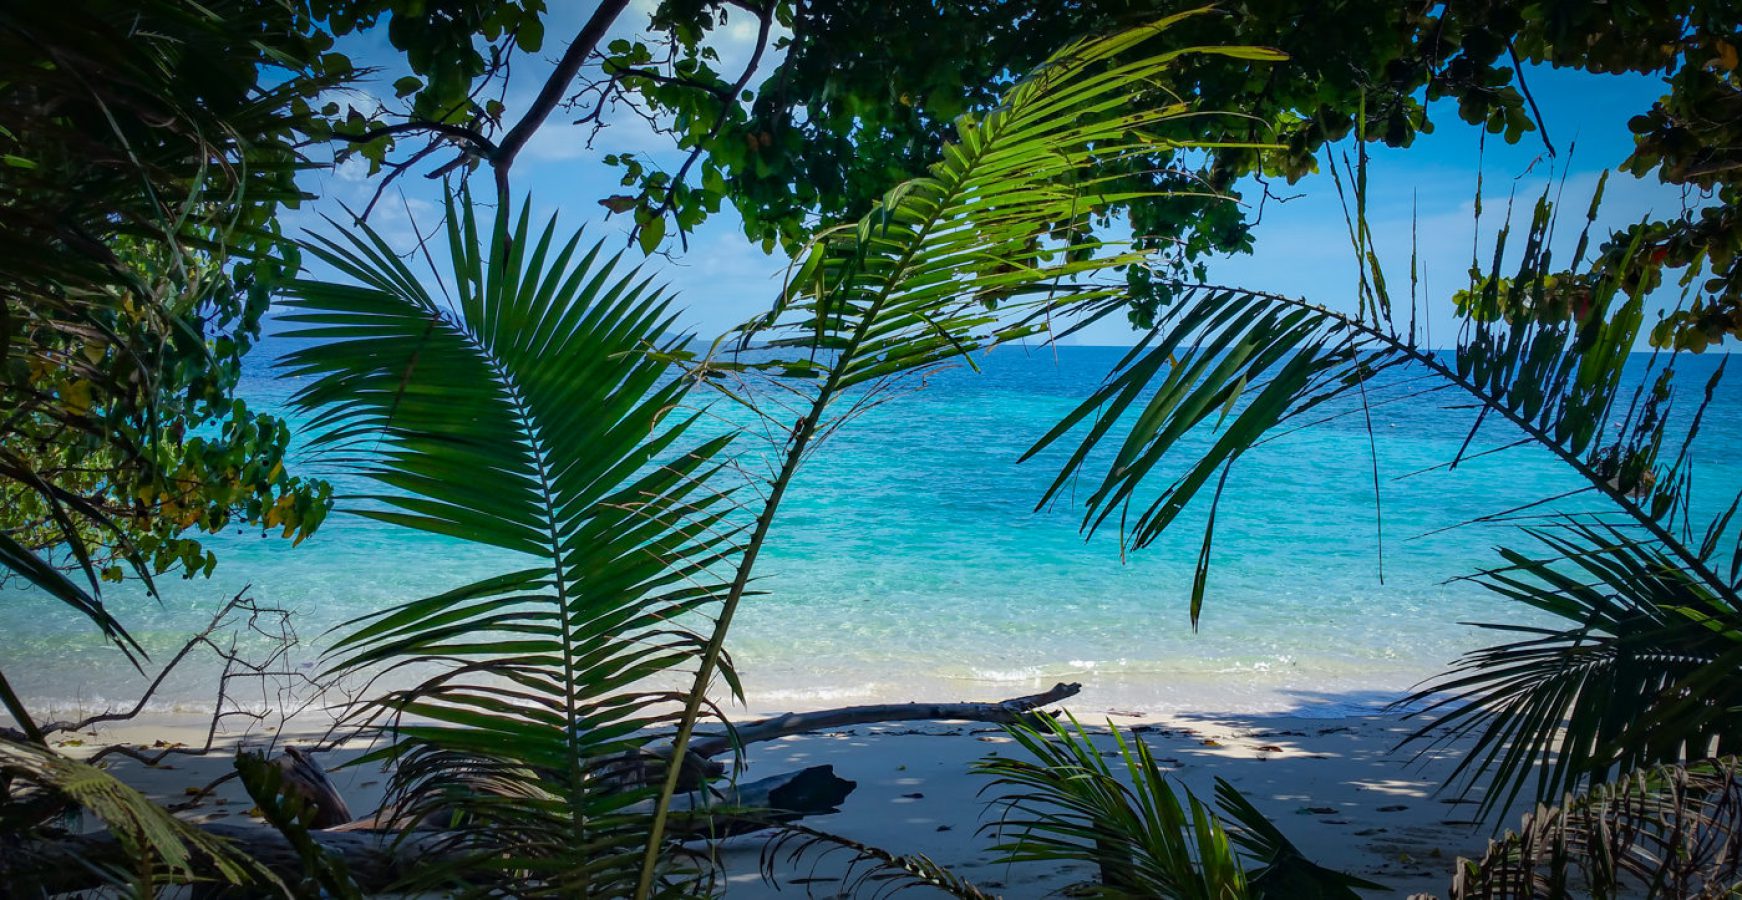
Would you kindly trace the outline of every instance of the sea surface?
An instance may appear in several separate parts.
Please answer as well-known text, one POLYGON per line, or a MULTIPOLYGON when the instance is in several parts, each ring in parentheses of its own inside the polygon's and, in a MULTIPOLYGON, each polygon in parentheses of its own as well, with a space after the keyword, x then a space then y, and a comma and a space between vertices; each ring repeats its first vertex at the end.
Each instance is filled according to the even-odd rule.
MULTIPOLYGON (((1208 594, 1199 628, 1189 622, 1188 601, 1205 512, 1202 503, 1153 547, 1122 555, 1115 528, 1085 539, 1078 504, 1035 507, 1060 465, 1058 452, 1018 465, 1018 458, 1055 421, 1082 401, 1125 352, 1124 348, 1005 346, 936 376, 846 426, 819 449, 790 492, 760 566, 759 596, 747 600, 728 641, 753 709, 802 708, 874 700, 1000 699, 1071 681, 1083 683, 1078 710, 1347 714, 1374 710, 1496 636, 1466 623, 1528 621, 1532 615, 1459 578, 1496 563, 1495 546, 1532 547, 1516 527, 1500 524, 1454 525, 1576 488, 1581 483, 1549 454, 1531 448, 1484 456, 1456 468, 1409 476, 1454 458, 1475 414, 1455 391, 1405 398, 1426 385, 1403 372, 1370 393, 1372 429, 1359 411, 1277 438, 1238 463, 1221 504, 1208 594)), ((508 555, 339 513, 302 546, 241 529, 209 539, 221 562, 211 578, 160 580, 161 600, 130 584, 108 591, 108 602, 153 654, 147 670, 166 661, 234 595, 288 611, 300 643, 269 665, 273 677, 231 680, 232 703, 286 703, 286 675, 314 673, 333 628, 356 616, 504 570, 508 555)), ((16 586, 0 591, 0 659, 12 684, 38 708, 65 714, 131 702, 148 683, 78 615, 16 586)), ((1742 486, 1742 379, 1732 378, 1718 390, 1693 451, 1700 516, 1721 510, 1742 486)), ((210 705, 222 665, 209 647, 199 647, 157 689, 152 708, 198 710, 210 705)), ((257 410, 281 412, 296 384, 275 377, 269 364, 285 342, 269 338, 251 358, 242 393, 257 410)), ((218 631, 215 643, 260 657, 281 621, 267 616, 218 631)), ((1684 361, 1682 421, 1720 357, 1684 361)), ((1516 435, 1492 423, 1473 440, 1471 453, 1510 442, 1516 435)), ((747 466, 767 448, 745 439, 747 466)), ((328 472, 344 490, 360 484, 343 472, 328 472)))

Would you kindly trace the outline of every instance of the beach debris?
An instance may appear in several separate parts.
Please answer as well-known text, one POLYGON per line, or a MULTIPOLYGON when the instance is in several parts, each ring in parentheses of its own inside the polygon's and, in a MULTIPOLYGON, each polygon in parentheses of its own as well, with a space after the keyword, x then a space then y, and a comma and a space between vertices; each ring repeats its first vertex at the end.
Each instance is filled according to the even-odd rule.
POLYGON ((1272 744, 1265 744, 1257 746, 1256 751, 1270 753, 1278 753, 1285 752, 1283 747, 1272 744))
POLYGON ((314 814, 308 823, 315 828, 331 828, 350 822, 354 817, 342 795, 312 754, 296 746, 287 746, 284 753, 271 761, 282 773, 282 793, 298 796, 314 814))
POLYGON ((691 751, 696 756, 710 758, 730 750, 734 744, 744 745, 822 729, 891 722, 952 721, 1015 724, 1031 721, 1031 717, 1046 714, 1039 709, 1080 693, 1082 684, 1060 682, 1044 692, 995 702, 877 704, 797 713, 787 713, 736 726, 730 735, 711 736, 692 742, 691 751))

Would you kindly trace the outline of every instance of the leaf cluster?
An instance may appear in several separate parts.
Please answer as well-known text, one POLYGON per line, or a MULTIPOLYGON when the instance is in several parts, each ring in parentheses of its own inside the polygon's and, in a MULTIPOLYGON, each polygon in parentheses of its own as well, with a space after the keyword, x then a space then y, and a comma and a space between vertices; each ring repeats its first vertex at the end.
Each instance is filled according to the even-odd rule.
POLYGON ((985 827, 1000 838, 995 848, 1005 862, 1086 863, 1096 868, 1097 881, 1083 890, 1087 895, 1114 898, 1200 898, 1204 900, 1242 900, 1246 898, 1358 898, 1355 889, 1384 890, 1383 886, 1313 864, 1233 786, 1217 778, 1215 805, 1205 803, 1187 790, 1176 789, 1141 737, 1109 726, 1115 752, 1105 754, 1080 722, 1043 718, 1037 727, 1009 726, 1005 728, 1031 759, 991 756, 976 763, 976 771, 992 779, 982 793, 990 793, 1001 818, 985 827))
POLYGON ((297 262, 277 234, 277 213, 302 199, 294 180, 304 163, 296 147, 308 123, 292 107, 341 80, 318 56, 325 41, 296 7, 271 0, 118 3, 95 0, 72 7, 14 3, 0 13, 0 362, 0 549, 7 568, 79 608, 127 648, 125 629, 101 609, 99 585, 135 573, 145 579, 177 569, 189 575, 210 571, 216 560, 197 537, 240 522, 300 539, 318 526, 329 504, 327 487, 287 472, 288 429, 281 421, 252 413, 234 397, 242 356, 256 340, 272 282, 297 262), (82 586, 63 577, 67 568, 83 573, 82 586))

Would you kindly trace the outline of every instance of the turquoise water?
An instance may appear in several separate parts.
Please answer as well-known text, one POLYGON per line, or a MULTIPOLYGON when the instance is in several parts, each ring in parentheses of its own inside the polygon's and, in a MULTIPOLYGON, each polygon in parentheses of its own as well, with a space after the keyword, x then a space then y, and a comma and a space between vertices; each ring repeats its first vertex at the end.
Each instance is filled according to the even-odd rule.
MULTIPOLYGON (((1241 461, 1219 513, 1214 572, 1200 629, 1190 628, 1187 605, 1203 510, 1187 516, 1164 540, 1123 560, 1113 534, 1082 538, 1074 505, 1035 511, 1035 503, 1056 472, 1057 456, 1017 465, 1029 443, 1091 391, 1123 349, 1003 347, 980 359, 981 373, 954 369, 853 423, 820 449, 793 489, 763 559, 760 596, 747 601, 729 642, 754 708, 762 709, 884 699, 999 698, 1068 680, 1084 683, 1081 710, 1297 711, 1332 715, 1381 704, 1485 640, 1468 621, 1517 620, 1520 612, 1453 578, 1493 562, 1496 543, 1526 543, 1511 529, 1478 526, 1428 533, 1580 485, 1545 452, 1514 451, 1469 462, 1455 470, 1399 480, 1401 475, 1449 460, 1463 439, 1472 415, 1452 392, 1377 406, 1411 388, 1400 379, 1373 392, 1385 540, 1381 583, 1368 431, 1355 415, 1279 439, 1241 461)), ((165 581, 161 603, 125 586, 108 601, 161 661, 228 598, 242 589, 262 603, 292 609, 302 642, 279 669, 309 671, 329 628, 357 615, 500 571, 505 555, 338 514, 301 547, 243 532, 212 539, 221 563, 210 580, 165 581)), ((85 622, 51 602, 11 588, 0 606, 0 657, 13 684, 41 707, 86 709, 134 696, 144 681, 85 622)), ((1732 378, 1711 408, 1694 457, 1708 513, 1742 486, 1742 392, 1732 378)), ((157 706, 198 708, 210 699, 218 663, 199 654, 159 692, 157 706)), ((259 409, 277 410, 295 386, 270 376, 271 341, 252 359, 243 394, 259 409)), ((242 702, 278 703, 280 682, 242 682, 242 702)), ((1717 359, 1689 359, 1683 381, 1702 383, 1717 359)), ((1504 428, 1489 426, 1473 450, 1511 440, 1504 428)))

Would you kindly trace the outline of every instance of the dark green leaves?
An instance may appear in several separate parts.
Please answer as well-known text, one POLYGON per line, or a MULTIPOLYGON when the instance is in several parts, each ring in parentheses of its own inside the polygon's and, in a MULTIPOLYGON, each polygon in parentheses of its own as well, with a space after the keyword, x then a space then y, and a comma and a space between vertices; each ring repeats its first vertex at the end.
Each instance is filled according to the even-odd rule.
POLYGON ((1517 829, 1492 842, 1479 860, 1460 859, 1448 896, 1453 900, 1569 894, 1569 886, 1577 884, 1582 894, 1596 898, 1721 896, 1735 892, 1737 861, 1729 851, 1742 827, 1742 761, 1729 755, 1701 762, 1651 767, 1526 814, 1517 829))
MULTIPOLYGON (((120 859, 78 860, 99 872, 103 881, 149 894, 160 886, 186 884, 213 877, 227 885, 244 886, 287 897, 290 891, 266 867, 241 853, 228 842, 178 818, 108 772, 42 747, 0 739, 0 778, 14 785, 30 785, 49 792, 72 810, 86 810, 106 827, 121 847, 120 859), (129 869, 114 866, 123 861, 129 869)), ((7 863, 17 871, 30 872, 32 848, 28 845, 10 848, 7 863)), ((40 872, 49 884, 40 886, 9 882, 8 888, 49 893, 58 871, 40 872)))
POLYGON ((928 175, 896 186, 859 222, 823 230, 807 248, 774 310, 740 328, 740 342, 775 350, 778 368, 797 369, 827 353, 832 373, 824 390, 843 392, 926 369, 982 347, 1046 331, 1048 314, 1114 296, 1118 288, 1092 280, 1097 274, 1142 262, 1146 254, 1097 240, 1071 223, 1087 210, 1131 197, 1093 174, 1095 165, 1152 150, 1148 130, 1175 119, 1206 114, 1151 92, 1152 81, 1187 55, 1224 50, 1158 51, 1155 39, 1178 20, 1174 18, 1070 44, 1006 93, 999 105, 979 115, 962 117, 954 123, 954 137, 928 175))
POLYGON ((1355 900, 1355 888, 1384 890, 1382 886, 1313 864, 1228 782, 1217 779, 1215 810, 1187 791, 1175 789, 1140 737, 1109 728, 1116 753, 1103 753, 1083 725, 1043 716, 1039 727, 1007 726, 1006 730, 1034 759, 991 757, 979 761, 975 770, 994 779, 985 790, 1004 811, 999 821, 985 827, 1001 839, 995 848, 1007 862, 1088 863, 1096 867, 1098 883, 1086 889, 1090 895, 1113 898, 1177 898, 1181 900, 1227 900, 1231 898, 1315 898, 1355 900), (1110 765, 1108 756, 1116 757, 1122 765, 1110 765))
POLYGON ((693 666, 704 640, 691 629, 724 592, 713 570, 736 555, 733 504, 711 482, 730 437, 693 438, 694 414, 678 414, 688 385, 658 360, 678 347, 661 294, 574 236, 502 217, 482 240, 470 200, 463 196, 446 209, 452 269, 434 292, 371 230, 314 240, 307 248, 346 276, 349 283, 299 281, 290 304, 297 337, 315 339, 283 362, 306 381, 294 400, 313 414, 314 447, 372 477, 384 490, 354 499, 356 513, 520 555, 513 571, 359 619, 331 650, 336 670, 381 672, 404 685, 378 701, 371 714, 394 738, 375 755, 396 762, 395 788, 409 825, 433 813, 465 819, 474 848, 494 852, 430 872, 433 878, 506 878, 519 894, 625 894, 638 871, 645 820, 621 812, 649 789, 609 775, 647 742, 646 729, 670 718, 670 677, 693 666))
MULTIPOLYGON (((1742 633, 1734 552, 1727 568, 1719 550, 1729 515, 1714 521, 1697 543, 1692 523, 1691 445, 1725 368, 1716 366, 1691 417, 1675 415, 1675 359, 1632 357, 1643 336, 1645 297, 1640 283, 1611 260, 1569 273, 1552 265, 1553 206, 1545 192, 1520 233, 1504 228, 1487 263, 1453 299, 1463 326, 1451 357, 1423 346, 1412 323, 1394 322, 1383 278, 1370 271, 1360 316, 1344 316, 1298 299, 1231 289, 1190 286, 1095 394, 1038 441, 1029 458, 1080 435, 1042 503, 1053 502, 1078 478, 1090 478, 1083 528, 1092 531, 1116 516, 1127 548, 1152 543, 1195 500, 1211 500, 1190 598, 1194 624, 1206 594, 1219 494, 1237 460, 1284 430, 1367 410, 1369 390, 1386 389, 1393 400, 1449 390, 1478 410, 1457 454, 1438 467, 1454 467, 1467 457, 1533 446, 1551 452, 1584 482, 1580 488, 1475 519, 1481 523, 1524 522, 1552 552, 1546 560, 1504 550, 1506 565, 1476 579, 1495 592, 1567 620, 1566 629, 1522 629, 1530 637, 1466 657, 1459 669, 1421 696, 1456 734, 1475 737, 1475 750, 1458 767, 1471 783, 1493 776, 1483 811, 1501 809, 1529 787, 1544 802, 1617 770, 1702 755, 1739 725, 1721 711, 1738 705, 1726 687, 1742 664, 1733 636, 1742 633), (1604 503, 1598 518, 1568 506, 1595 497, 1604 503)), ((1597 210, 1593 200, 1579 244, 1584 247, 1597 210)))
MULTIPOLYGON (((1188 294, 1163 325, 1147 334, 1095 393, 1038 440, 1022 459, 1031 459, 1079 429, 1086 429, 1039 504, 1052 503, 1092 467, 1105 471, 1088 495, 1083 528, 1092 533, 1117 513, 1123 545, 1135 550, 1151 543, 1208 487, 1213 504, 1236 461, 1282 423, 1354 389, 1404 356, 1376 336, 1362 334, 1341 317, 1299 302, 1229 290, 1207 290, 1188 294), (1198 439, 1179 474, 1151 497, 1142 491, 1189 439, 1198 439), (1099 458, 1097 451, 1111 450, 1111 459, 1099 458)), ((1191 596, 1191 617, 1195 625, 1205 596, 1215 520, 1213 511, 1205 530, 1191 596)))
POLYGON ((1622 528, 1570 521, 1560 529, 1529 532, 1551 555, 1538 557, 1502 548, 1505 565, 1482 573, 1475 580, 1504 597, 1549 613, 1567 624, 1561 628, 1492 624, 1481 627, 1515 639, 1468 654, 1452 671, 1428 684, 1409 700, 1426 704, 1420 714, 1434 719, 1411 739, 1439 741, 1468 735, 1476 738, 1453 775, 1491 775, 1481 811, 1502 810, 1520 795, 1548 799, 1643 767, 1732 752, 1742 727, 1742 609, 1693 577, 1662 549, 1638 542, 1622 528))

